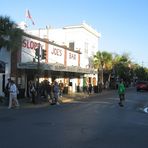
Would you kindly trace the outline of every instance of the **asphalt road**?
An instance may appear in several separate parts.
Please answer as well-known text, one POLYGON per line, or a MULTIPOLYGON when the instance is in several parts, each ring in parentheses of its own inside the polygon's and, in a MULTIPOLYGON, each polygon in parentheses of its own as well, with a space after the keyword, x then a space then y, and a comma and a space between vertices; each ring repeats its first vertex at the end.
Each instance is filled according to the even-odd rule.
POLYGON ((148 92, 136 92, 135 89, 129 89, 126 93, 126 99, 124 107, 120 107, 118 104, 119 99, 116 91, 109 91, 106 93, 95 96, 81 100, 77 100, 70 103, 66 103, 61 105, 56 105, 40 108, 24 108, 9 110, 5 108, 0 109, 0 148, 144 148, 148 147, 148 114, 143 112, 142 109, 146 102, 148 102, 148 92))

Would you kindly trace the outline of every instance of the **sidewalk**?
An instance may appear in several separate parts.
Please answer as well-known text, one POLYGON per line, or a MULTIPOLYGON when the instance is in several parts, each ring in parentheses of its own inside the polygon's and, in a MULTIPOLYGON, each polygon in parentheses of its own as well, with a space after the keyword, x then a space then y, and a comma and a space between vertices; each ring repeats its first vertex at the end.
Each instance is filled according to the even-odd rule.
MULTIPOLYGON (((71 103, 69 102, 78 101, 91 97, 92 96, 98 95, 94 93, 89 96, 88 94, 84 94, 83 92, 79 93, 75 93, 65 94, 61 97, 59 97, 59 100, 60 104, 71 103)), ((25 99, 19 99, 20 104, 21 108, 38 108, 43 107, 50 106, 50 102, 45 101, 41 101, 41 102, 36 104, 32 104, 32 102, 28 102, 28 99, 24 98, 25 99)))
MULTIPOLYGON (((81 101, 89 99, 94 96, 98 96, 106 94, 111 92, 112 91, 117 91, 115 90, 104 90, 100 93, 93 93, 90 95, 89 95, 85 93, 85 94, 82 92, 77 93, 77 92, 75 93, 65 94, 61 97, 60 97, 59 101, 61 105, 62 104, 78 101, 81 101)), ((31 102, 26 98, 21 98, 19 99, 18 99, 20 104, 20 108, 38 108, 50 106, 50 102, 45 101, 40 99, 42 101, 37 101, 40 103, 34 104, 31 102)), ((144 102, 143 102, 140 104, 139 105, 140 108, 148 107, 148 101, 144 102)), ((4 108, 8 108, 9 107, 0 103, 0 109, 4 108)), ((129 88, 127 89, 131 89, 133 88, 129 88)))
MULTIPOLYGON (((79 101, 87 98, 88 99, 93 96, 95 96, 99 94, 100 93, 92 93, 91 95, 85 94, 82 92, 77 93, 77 92, 75 93, 65 94, 61 97, 59 97, 59 100, 60 104, 70 103, 71 102, 75 101, 79 101)), ((20 104, 20 108, 38 108, 43 107, 50 106, 50 102, 46 101, 40 99, 40 101, 37 101, 40 103, 34 104, 33 103, 28 100, 30 99, 25 98, 22 98, 18 99, 18 100, 20 104)), ((0 104, 0 108, 8 108, 8 106, 3 104, 0 104)))

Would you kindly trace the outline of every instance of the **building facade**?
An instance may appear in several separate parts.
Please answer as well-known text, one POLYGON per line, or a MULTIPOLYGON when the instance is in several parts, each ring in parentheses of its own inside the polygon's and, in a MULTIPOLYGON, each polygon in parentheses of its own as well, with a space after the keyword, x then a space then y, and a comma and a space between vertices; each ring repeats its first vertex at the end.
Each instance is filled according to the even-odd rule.
POLYGON ((30 30, 26 31, 30 34, 32 34, 41 38, 48 38, 48 40, 57 44, 66 46, 67 47, 74 51, 79 51, 82 53, 81 56, 80 66, 84 68, 91 67, 92 67, 92 61, 91 61, 93 57, 96 53, 98 51, 99 39, 101 36, 101 34, 99 33, 90 26, 87 24, 83 22, 83 23, 79 25, 67 26, 59 29, 55 29, 48 27, 46 29, 30 30))
POLYGON ((17 52, 12 54, 5 49, 0 50, 0 65, 3 69, 0 74, 1 79, 0 84, 0 96, 3 92, 4 88, 6 84, 6 80, 10 77, 14 79, 19 87, 23 92, 26 97, 27 93, 27 85, 30 80, 37 81, 38 77, 40 82, 44 80, 47 80, 51 82, 55 80, 59 82, 59 81, 63 81, 65 87, 67 87, 69 92, 76 92, 78 87, 83 88, 84 83, 92 83, 93 85, 97 85, 98 78, 97 77, 97 70, 94 69, 92 63, 92 58, 94 54, 98 51, 98 39, 100 38, 100 34, 93 29, 89 26, 84 23, 77 26, 68 26, 61 29, 53 29, 49 28, 36 30, 27 31, 24 35, 22 41, 22 48, 17 52), (37 57, 36 49, 39 49, 39 56, 37 57), (46 54, 45 54, 43 59, 42 55, 44 50, 46 54))

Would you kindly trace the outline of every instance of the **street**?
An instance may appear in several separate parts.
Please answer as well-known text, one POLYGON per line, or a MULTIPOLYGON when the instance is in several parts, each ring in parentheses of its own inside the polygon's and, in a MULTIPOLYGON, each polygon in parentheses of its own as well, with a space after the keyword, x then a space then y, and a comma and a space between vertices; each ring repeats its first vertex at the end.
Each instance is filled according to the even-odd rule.
POLYGON ((138 92, 133 88, 129 88, 126 92, 126 99, 123 108, 118 105, 119 101, 117 91, 115 90, 110 90, 103 94, 101 94, 81 100, 77 100, 72 102, 59 105, 54 105, 46 107, 38 108, 24 108, 8 110, 7 108, 0 109, 0 148, 126 148, 143 148, 148 146, 148 114, 142 111, 141 107, 142 108, 148 100, 148 92, 138 92))

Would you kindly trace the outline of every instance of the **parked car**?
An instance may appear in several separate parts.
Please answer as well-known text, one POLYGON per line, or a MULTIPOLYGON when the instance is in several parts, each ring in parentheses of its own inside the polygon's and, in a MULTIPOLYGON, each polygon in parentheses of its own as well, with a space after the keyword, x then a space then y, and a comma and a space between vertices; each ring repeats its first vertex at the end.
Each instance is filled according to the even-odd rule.
POLYGON ((146 81, 139 81, 138 83, 137 81, 136 87, 137 91, 142 91, 140 90, 148 91, 148 82, 146 81))

